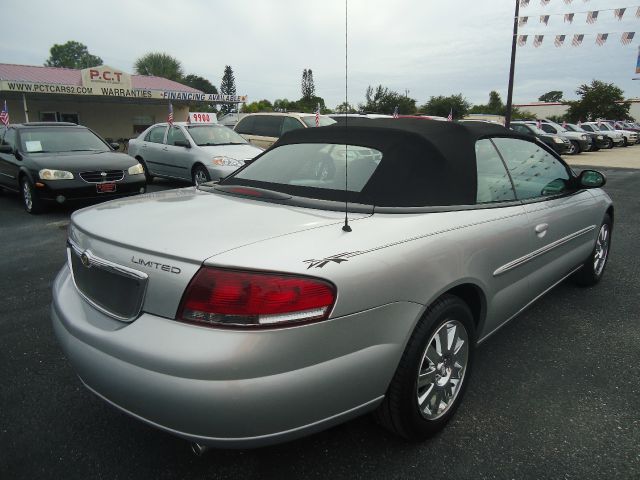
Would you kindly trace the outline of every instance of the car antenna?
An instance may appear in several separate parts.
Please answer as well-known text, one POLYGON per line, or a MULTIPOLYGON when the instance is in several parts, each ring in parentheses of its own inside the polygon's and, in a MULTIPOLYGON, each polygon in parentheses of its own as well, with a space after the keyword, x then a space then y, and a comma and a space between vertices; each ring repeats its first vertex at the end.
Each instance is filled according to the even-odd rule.
POLYGON ((348 47, 348 0, 345 0, 345 222, 342 228, 343 231, 348 232, 353 231, 348 222, 348 160, 347 162, 348 154, 347 134, 348 130, 348 47))

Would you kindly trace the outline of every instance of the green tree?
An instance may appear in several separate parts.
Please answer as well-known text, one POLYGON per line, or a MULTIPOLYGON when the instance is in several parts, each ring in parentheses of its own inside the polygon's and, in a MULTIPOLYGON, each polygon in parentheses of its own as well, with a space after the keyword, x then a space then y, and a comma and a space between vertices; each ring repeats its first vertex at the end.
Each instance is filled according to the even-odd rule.
POLYGON ((61 67, 77 69, 83 69, 103 65, 102 59, 89 53, 87 47, 83 44, 76 41, 69 41, 64 44, 55 44, 50 50, 50 56, 46 61, 44 65, 50 67, 61 67))
POLYGON ((489 97, 489 103, 485 105, 485 104, 474 105, 469 111, 469 113, 487 114, 500 115, 505 115, 506 111, 506 107, 502 101, 500 94, 496 91, 491 91, 489 97))
POLYGON ((134 70, 138 75, 156 76, 179 82, 183 80, 183 71, 181 63, 175 58, 165 53, 157 52, 150 52, 137 59, 134 64, 134 70))
MULTIPOLYGON (((225 67, 221 83, 220 93, 224 95, 236 95, 236 90, 235 79, 232 68, 231 66, 227 65, 225 67)), ((235 104, 229 103, 225 103, 221 105, 221 112, 225 114, 229 112, 235 108, 235 104)))
POLYGON ((606 83, 594 79, 590 85, 584 84, 579 87, 576 91, 581 100, 565 102, 569 107, 566 116, 573 122, 580 120, 584 121, 589 120, 596 120, 600 118, 615 119, 628 118, 631 105, 629 101, 624 101, 624 92, 618 87, 611 83, 606 83))
POLYGON ((428 114, 438 116, 447 117, 451 111, 454 119, 460 119, 466 116, 470 109, 471 105, 461 94, 446 96, 432 96, 427 103, 421 106, 419 110, 428 114))
POLYGON ((392 114, 397 106, 399 113, 405 115, 415 114, 416 110, 416 100, 394 91, 390 91, 387 87, 383 87, 382 85, 378 85, 375 89, 371 86, 368 86, 365 95, 365 104, 359 104, 359 109, 367 112, 371 112, 387 114, 392 114))
POLYGON ((341 114, 348 113, 357 113, 357 111, 352 105, 347 102, 342 103, 336 107, 335 112, 336 113, 343 113, 341 114))
POLYGON ((271 112, 274 108, 270 101, 265 99, 258 101, 243 105, 241 112, 246 113, 271 112))
POLYGON ((317 96, 313 96, 309 98, 302 98, 295 103, 296 110, 300 112, 311 113, 315 112, 319 104, 320 106, 320 113, 326 113, 327 109, 323 98, 317 96))
POLYGON ((273 104, 274 111, 281 112, 289 112, 298 110, 297 102, 293 101, 288 101, 290 100, 286 99, 276 99, 273 104))
POLYGON ((301 86, 301 90, 302 98, 308 100, 315 96, 315 88, 313 76, 313 73, 311 69, 304 69, 302 75, 301 86))
MULTIPOLYGON (((182 79, 183 84, 201 91, 208 94, 217 94, 218 92, 216 87, 204 77, 192 74, 189 74, 182 79)), ((207 112, 218 112, 215 104, 203 102, 199 102, 191 104, 190 109, 192 111, 207 112)))
POLYGON ((540 96, 538 100, 541 102, 545 102, 549 103, 554 102, 558 102, 562 101, 563 93, 562 91, 550 91, 540 96))

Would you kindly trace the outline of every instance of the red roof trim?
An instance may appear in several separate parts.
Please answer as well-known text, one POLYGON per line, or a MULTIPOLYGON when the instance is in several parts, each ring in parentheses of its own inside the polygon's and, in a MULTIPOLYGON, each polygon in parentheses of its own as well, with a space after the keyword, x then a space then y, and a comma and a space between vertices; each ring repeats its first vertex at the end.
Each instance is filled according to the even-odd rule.
MULTIPOLYGON (((0 64, 0 80, 9 81, 53 84, 66 85, 74 85, 78 86, 82 85, 81 70, 65 68, 9 64, 0 64)), ((157 90, 163 90, 194 93, 213 93, 211 92, 204 92, 171 80, 162 77, 138 75, 131 74, 132 88, 136 89, 157 90)))

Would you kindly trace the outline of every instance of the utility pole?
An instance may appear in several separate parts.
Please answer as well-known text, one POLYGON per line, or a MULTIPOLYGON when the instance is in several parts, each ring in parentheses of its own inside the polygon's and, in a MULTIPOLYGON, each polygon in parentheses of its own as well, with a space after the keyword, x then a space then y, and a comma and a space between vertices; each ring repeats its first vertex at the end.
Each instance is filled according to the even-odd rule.
POLYGON ((508 89, 505 119, 505 127, 509 128, 511 120, 513 89, 514 76, 517 42, 520 0, 515 0, 515 12, 513 22, 513 31, 512 44, 510 68, 508 89))

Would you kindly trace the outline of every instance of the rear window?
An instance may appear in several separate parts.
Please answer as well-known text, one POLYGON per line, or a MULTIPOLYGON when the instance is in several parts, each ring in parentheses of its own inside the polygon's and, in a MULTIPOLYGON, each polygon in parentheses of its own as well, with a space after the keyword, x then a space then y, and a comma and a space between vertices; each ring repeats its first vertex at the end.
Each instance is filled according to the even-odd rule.
POLYGON ((284 145, 268 151, 255 162, 236 174, 231 178, 270 183, 272 188, 277 189, 277 185, 314 188, 328 190, 345 190, 345 165, 347 165, 348 173, 347 190, 351 192, 361 192, 381 162, 382 153, 374 149, 360 146, 339 144, 305 144, 284 145))

